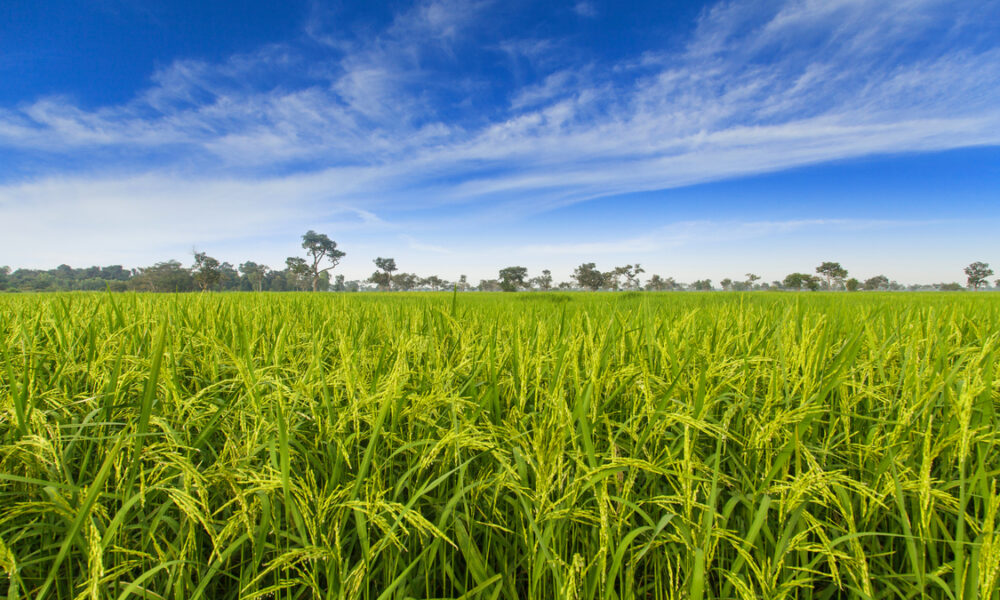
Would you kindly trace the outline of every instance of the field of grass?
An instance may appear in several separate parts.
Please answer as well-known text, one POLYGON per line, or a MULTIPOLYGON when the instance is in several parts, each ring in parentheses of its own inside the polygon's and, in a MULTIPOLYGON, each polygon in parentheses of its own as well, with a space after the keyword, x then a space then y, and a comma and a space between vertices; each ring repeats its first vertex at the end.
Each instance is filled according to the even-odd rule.
POLYGON ((255 598, 473 599, 626 598, 1000 598, 1000 380, 1000 295, 938 294, 540 294, 0 295, 0 568, 0 592, 10 598, 167 598, 175 600, 255 598))

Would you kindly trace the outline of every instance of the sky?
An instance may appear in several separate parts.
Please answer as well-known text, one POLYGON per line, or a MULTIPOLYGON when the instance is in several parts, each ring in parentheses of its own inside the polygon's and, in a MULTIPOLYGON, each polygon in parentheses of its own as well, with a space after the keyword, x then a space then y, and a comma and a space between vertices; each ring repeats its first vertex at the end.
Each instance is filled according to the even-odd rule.
POLYGON ((175 0, 4 0, 0 5, 0 265, 37 268, 118 264, 134 267, 174 258, 189 264, 194 249, 236 264, 250 259, 281 268, 286 256, 301 255, 301 235, 309 229, 328 234, 347 254, 336 271, 351 279, 368 277, 378 256, 393 256, 402 271, 477 281, 513 264, 566 281, 577 264, 594 261, 602 269, 639 262, 647 273, 681 280, 739 278, 752 271, 768 282, 832 259, 861 280, 881 273, 904 283, 964 281, 963 267, 978 260, 1000 264, 1000 0, 897 0, 611 1, 440 0, 369 2, 175 0))

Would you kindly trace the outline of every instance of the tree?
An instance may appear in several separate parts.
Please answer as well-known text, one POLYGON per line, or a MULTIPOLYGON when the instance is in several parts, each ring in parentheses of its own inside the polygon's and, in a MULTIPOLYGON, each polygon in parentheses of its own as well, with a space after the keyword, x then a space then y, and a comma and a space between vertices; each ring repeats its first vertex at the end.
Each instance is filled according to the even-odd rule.
POLYGON ((149 267, 138 269, 136 274, 129 282, 130 288, 158 292, 181 292, 193 290, 195 284, 191 272, 183 267, 179 261, 170 260, 165 262, 161 262, 149 267))
POLYGON ((678 285, 673 277, 663 278, 657 274, 653 274, 647 283, 646 289, 650 291, 672 291, 677 289, 678 285))
POLYGON ((461 274, 459 280, 457 284, 460 291, 467 291, 469 287, 467 276, 465 274, 461 274))
POLYGON ((733 286, 733 280, 729 278, 725 278, 720 281, 720 286, 721 285, 724 291, 729 291, 733 286))
POLYGON ((697 280, 691 284, 693 289, 697 291, 713 291, 712 283, 710 279, 705 279, 703 280, 697 280))
POLYGON ((816 268, 816 273, 818 273, 825 276, 827 289, 832 289, 832 280, 841 280, 848 275, 847 270, 842 267, 839 262, 824 262, 816 268))
POLYGON ((436 291, 440 289, 444 286, 446 282, 439 277, 440 276, 432 275, 421 279, 420 282, 422 285, 426 285, 430 287, 432 291, 436 291))
POLYGON ((637 263, 634 265, 627 265, 617 268, 616 271, 620 271, 626 278, 629 289, 638 289, 639 285, 639 274, 644 273, 644 269, 637 263))
POLYGON ((990 268, 988 263, 978 261, 972 263, 964 269, 967 279, 968 287, 973 289, 974 291, 978 291, 979 287, 986 283, 988 277, 993 275, 994 271, 990 268))
POLYGON ((542 275, 536 277, 531 279, 531 283, 538 286, 541 291, 549 291, 552 287, 553 279, 551 275, 551 271, 546 269, 542 271, 542 275))
POLYGON ((964 289, 962 285, 956 282, 950 283, 943 283, 938 286, 940 291, 963 291, 964 289))
POLYGON ((0 266, 0 290, 6 289, 8 277, 11 272, 10 266, 0 266))
POLYGON ((409 273, 400 273, 392 277, 392 283, 399 289, 405 291, 411 290, 417 286, 420 280, 420 279, 417 275, 409 273))
POLYGON ((595 263, 585 263, 576 268, 572 276, 577 283, 579 287, 591 289, 593 291, 600 289, 605 283, 605 275, 596 269, 595 263))
POLYGON ((863 285, 864 289, 870 291, 888 289, 889 285, 889 279, 884 275, 879 275, 866 279, 863 285))
POLYGON ((252 261, 248 261, 243 263, 239 266, 239 270, 250 283, 254 291, 261 292, 263 285, 263 280, 269 269, 266 265, 258 264, 252 261))
POLYGON ((321 273, 326 273, 337 266, 346 253, 337 249, 337 243, 324 234, 320 234, 310 230, 302 236, 302 248, 306 250, 310 263, 307 263, 308 272, 312 280, 312 291, 317 291, 321 273), (320 267, 324 261, 330 261, 330 266, 324 268, 320 267))
POLYGON ((752 273, 746 273, 745 275, 746 279, 745 281, 747 290, 752 290, 755 282, 761 278, 757 275, 752 273))
POLYGON ((495 279, 488 280, 481 280, 477 288, 481 291, 499 291, 502 289, 499 281, 495 279))
POLYGON ((194 255, 195 262, 192 268, 194 280, 202 291, 205 291, 219 282, 221 278, 220 264, 218 260, 209 256, 203 252, 195 252, 194 255))
MULTIPOLYGON (((380 281, 384 281, 390 292, 391 291, 392 273, 397 270, 397 267, 394 258, 388 258, 378 257, 373 261, 377 268, 384 273, 384 277, 379 278, 380 281)), ((379 283, 379 281, 375 281, 372 279, 374 283, 379 283)))
POLYGON ((500 270, 498 279, 502 290, 506 292, 513 292, 520 288, 527 287, 526 279, 527 275, 527 268, 519 266, 511 266, 500 270))
POLYGON ((219 286, 221 290, 239 290, 241 281, 238 272, 230 262, 223 262, 219 268, 220 275, 219 286))
POLYGON ((801 273, 792 273, 785 277, 781 285, 786 289, 795 290, 809 289, 811 291, 815 291, 819 289, 820 284, 820 280, 817 276, 801 273))
POLYGON ((366 281, 377 285, 380 290, 385 289, 390 289, 391 287, 392 277, 384 271, 375 271, 366 281))
POLYGON ((846 289, 850 292, 854 292, 858 290, 861 282, 857 279, 852 277, 845 282, 846 289))
POLYGON ((286 260, 286 280, 288 285, 296 289, 303 290, 307 289, 311 275, 311 270, 305 259, 298 257, 288 257, 286 260))

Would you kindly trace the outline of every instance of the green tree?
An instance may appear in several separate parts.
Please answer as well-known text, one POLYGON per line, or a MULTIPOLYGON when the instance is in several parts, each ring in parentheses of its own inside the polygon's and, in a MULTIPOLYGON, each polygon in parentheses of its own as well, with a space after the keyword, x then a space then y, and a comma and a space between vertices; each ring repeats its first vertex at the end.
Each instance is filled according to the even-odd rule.
POLYGON ((375 271, 367 280, 368 282, 376 284, 380 290, 388 290, 391 286, 392 277, 387 273, 383 271, 375 271))
POLYGON ((753 273, 745 273, 746 280, 745 281, 746 285, 746 289, 752 290, 755 282, 761 279, 760 276, 753 273))
POLYGON ((596 291, 605 285, 606 280, 604 274, 597 270, 595 263, 583 263, 575 269, 572 277, 577 283, 580 288, 587 288, 596 291))
POLYGON ((252 261, 248 261, 243 263, 239 266, 239 270, 250 283, 254 291, 261 292, 262 290, 264 278, 269 269, 266 265, 258 264, 252 261))
POLYGON ((219 261, 203 252, 194 252, 194 258, 195 262, 192 268, 193 276, 196 283, 203 292, 218 284, 221 278, 221 273, 219 261))
POLYGON ((832 286, 834 280, 839 281, 846 277, 848 273, 847 270, 842 267, 839 262, 824 262, 816 268, 816 273, 823 275, 826 280, 826 285, 827 289, 833 289, 832 286))
POLYGON ((639 289, 639 275, 646 272, 639 263, 632 265, 625 265, 624 267, 620 267, 621 273, 625 276, 627 283, 629 289, 639 289))
POLYGON ((420 285, 426 285, 430 287, 432 291, 438 291, 446 282, 438 276, 433 275, 420 279, 420 285))
POLYGON ((552 279, 551 271, 546 269, 542 271, 541 275, 531 279, 531 283, 538 286, 539 290, 546 291, 552 289, 553 277, 552 279))
POLYGON ((11 270, 9 266, 0 266, 0 290, 6 289, 8 284, 8 280, 11 270))
POLYGON ((858 290, 861 282, 857 279, 852 277, 845 282, 846 289, 850 292, 854 292, 858 290))
POLYGON ((521 288, 527 287, 526 276, 527 278, 527 268, 519 266, 511 266, 500 270, 498 278, 502 290, 506 292, 513 292, 521 288))
POLYGON ((649 280, 646 285, 646 289, 650 291, 671 291, 677 289, 678 285, 673 277, 663 278, 657 274, 654 274, 649 280))
POLYGON ((286 260, 286 268, 285 273, 288 286, 300 290, 306 290, 313 272, 304 258, 297 257, 288 257, 286 260))
POLYGON ((302 248, 306 250, 308 259, 307 266, 309 275, 312 281, 312 290, 317 292, 321 273, 326 273, 335 268, 346 254, 337 248, 337 243, 324 234, 309 230, 302 238, 302 248), (328 261, 330 266, 322 267, 323 261, 328 261))
POLYGON ((863 284, 864 290, 872 291, 888 289, 889 285, 889 279, 884 275, 879 275, 866 279, 863 284))
POLYGON ((410 273, 400 273, 392 277, 392 283, 399 289, 405 291, 411 290, 417 286, 420 280, 420 279, 417 275, 410 273))
POLYGON ((988 277, 992 276, 995 272, 990 268, 988 263, 978 261, 972 263, 964 269, 967 279, 968 287, 976 291, 987 282, 988 277))
POLYGON ((392 273, 398 269, 394 258, 388 258, 378 257, 373 261, 376 266, 384 275, 375 279, 374 275, 370 280, 381 285, 385 285, 391 292, 392 277, 392 273))
POLYGON ((219 266, 220 276, 219 285, 221 289, 235 291, 240 289, 241 279, 238 271, 230 262, 224 262, 219 266))
POLYGON ((724 278, 724 279, 720 281, 720 285, 721 285, 724 291, 730 291, 734 283, 732 279, 728 278, 724 278))
POLYGON ((694 290, 699 291, 713 291, 712 283, 710 279, 705 279, 703 280, 698 280, 692 283, 691 286, 694 290))
POLYGON ((820 279, 816 276, 803 273, 792 273, 785 277, 782 285, 785 289, 796 290, 808 289, 812 291, 818 290, 820 286, 820 279))
POLYGON ((136 274, 129 282, 129 286, 133 289, 157 292, 180 292, 191 291, 196 286, 190 271, 184 267, 179 261, 170 260, 169 261, 157 263, 150 267, 138 269, 136 274))

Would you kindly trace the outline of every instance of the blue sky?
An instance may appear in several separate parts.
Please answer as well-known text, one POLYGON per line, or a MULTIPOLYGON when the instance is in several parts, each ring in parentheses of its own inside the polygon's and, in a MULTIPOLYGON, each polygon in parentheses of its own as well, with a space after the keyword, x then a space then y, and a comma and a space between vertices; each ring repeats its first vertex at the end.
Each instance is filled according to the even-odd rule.
POLYGON ((683 281, 758 273, 767 281, 835 259, 860 279, 881 273, 904 282, 961 281, 962 267, 975 260, 1000 262, 1000 2, 977 0, 816 0, 697 2, 555 2, 438 0, 372 3, 92 0, 6 0, 0 8, 0 264, 49 268, 61 263, 142 265, 171 258, 189 261, 192 247, 233 263, 249 259, 280 267, 307 228, 327 232, 348 253, 339 270, 351 278, 370 275, 375 256, 394 256, 402 270, 477 280, 515 263, 565 279, 575 265, 593 261, 603 268, 639 261, 647 271, 683 281))

